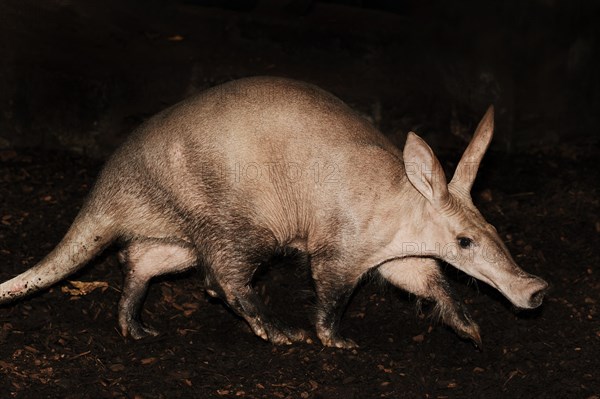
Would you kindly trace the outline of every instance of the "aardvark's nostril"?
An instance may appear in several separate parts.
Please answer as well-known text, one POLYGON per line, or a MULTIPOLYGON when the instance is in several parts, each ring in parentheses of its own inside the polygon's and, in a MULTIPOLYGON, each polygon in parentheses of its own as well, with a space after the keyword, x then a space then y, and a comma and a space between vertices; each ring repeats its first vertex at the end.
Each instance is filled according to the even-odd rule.
POLYGON ((548 285, 544 280, 542 286, 535 292, 531 295, 530 300, 530 307, 533 308, 540 306, 543 300, 544 296, 548 289, 548 285))

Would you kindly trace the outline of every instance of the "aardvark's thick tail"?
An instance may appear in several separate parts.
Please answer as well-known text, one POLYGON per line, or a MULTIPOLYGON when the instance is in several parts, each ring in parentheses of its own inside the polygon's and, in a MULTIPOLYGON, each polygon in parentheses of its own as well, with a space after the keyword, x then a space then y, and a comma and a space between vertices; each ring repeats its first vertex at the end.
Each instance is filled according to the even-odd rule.
POLYGON ((5 282, 0 285, 0 305, 47 288, 67 277, 81 268, 96 255, 112 242, 116 237, 114 225, 108 216, 88 212, 84 209, 77 217, 65 236, 62 240, 46 257, 33 267, 17 276, 5 282))

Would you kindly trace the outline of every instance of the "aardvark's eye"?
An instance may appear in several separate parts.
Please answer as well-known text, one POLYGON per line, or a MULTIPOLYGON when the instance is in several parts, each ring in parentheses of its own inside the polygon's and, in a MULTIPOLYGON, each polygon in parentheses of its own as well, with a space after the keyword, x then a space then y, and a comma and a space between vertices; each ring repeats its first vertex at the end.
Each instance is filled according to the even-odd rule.
POLYGON ((466 249, 470 248, 473 243, 472 239, 471 239, 467 237, 458 237, 458 242, 461 248, 466 249))

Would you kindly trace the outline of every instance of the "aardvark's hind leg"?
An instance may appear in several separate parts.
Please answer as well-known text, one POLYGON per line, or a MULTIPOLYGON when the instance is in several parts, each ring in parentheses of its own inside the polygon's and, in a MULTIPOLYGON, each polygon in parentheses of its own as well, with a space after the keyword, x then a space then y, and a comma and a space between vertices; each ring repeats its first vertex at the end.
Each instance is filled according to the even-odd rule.
POLYGON ((156 336, 158 332, 144 325, 140 319, 142 307, 147 291, 150 280, 156 276, 183 271, 195 265, 197 261, 196 254, 191 244, 180 240, 146 238, 134 240, 119 253, 119 258, 124 267, 124 282, 119 307, 119 324, 123 335, 138 339, 148 336, 156 336))
POLYGON ((306 339, 307 335, 304 331, 288 327, 272 313, 252 286, 252 279, 258 264, 252 255, 247 255, 238 249, 231 248, 226 251, 220 251, 219 256, 209 260, 211 274, 210 278, 212 286, 209 293, 218 293, 227 303, 234 312, 245 319, 255 334, 265 340, 278 345, 301 341, 306 339))

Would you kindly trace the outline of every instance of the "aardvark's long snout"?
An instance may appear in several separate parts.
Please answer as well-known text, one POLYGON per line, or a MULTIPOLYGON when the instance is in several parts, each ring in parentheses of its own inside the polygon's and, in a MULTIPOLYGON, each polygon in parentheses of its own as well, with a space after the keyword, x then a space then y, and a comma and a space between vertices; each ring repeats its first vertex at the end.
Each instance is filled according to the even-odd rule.
POLYGON ((535 276, 529 275, 530 276, 519 278, 512 282, 509 286, 508 292, 505 293, 507 297, 516 307, 524 309, 531 309, 536 308, 541 305, 545 294, 547 291, 549 286, 547 282, 540 278, 535 276))

